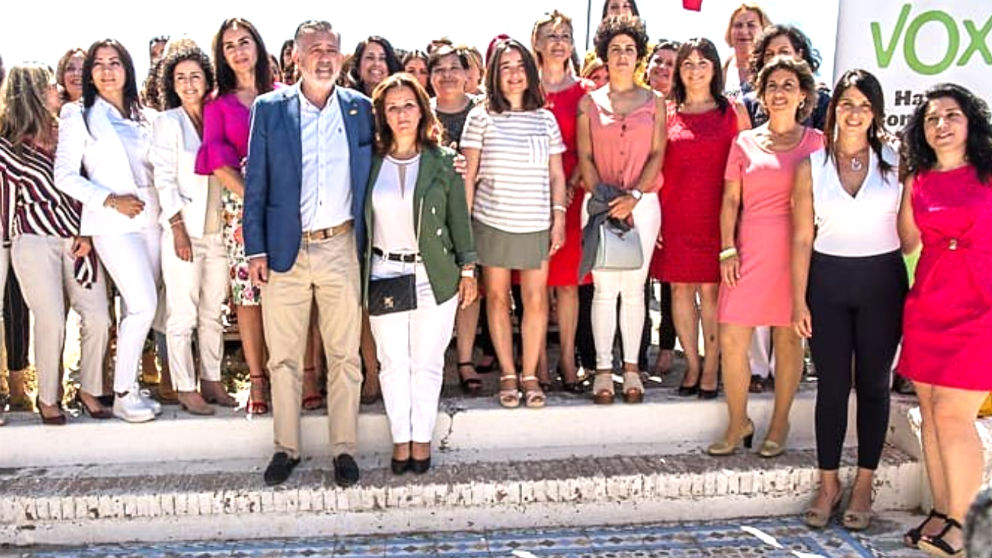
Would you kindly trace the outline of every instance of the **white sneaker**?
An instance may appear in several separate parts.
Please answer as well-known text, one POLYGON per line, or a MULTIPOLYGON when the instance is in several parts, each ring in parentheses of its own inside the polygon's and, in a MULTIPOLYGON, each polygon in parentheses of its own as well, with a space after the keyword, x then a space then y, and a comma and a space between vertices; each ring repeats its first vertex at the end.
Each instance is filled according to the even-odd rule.
POLYGON ((141 389, 137 391, 137 392, 142 401, 147 407, 151 409, 156 416, 161 415, 162 411, 162 405, 157 401, 153 399, 149 390, 145 389, 141 389))
POLYGON ((131 389, 124 395, 116 394, 112 409, 113 415, 127 422, 137 423, 150 421, 155 419, 155 413, 144 402, 136 389, 131 389))

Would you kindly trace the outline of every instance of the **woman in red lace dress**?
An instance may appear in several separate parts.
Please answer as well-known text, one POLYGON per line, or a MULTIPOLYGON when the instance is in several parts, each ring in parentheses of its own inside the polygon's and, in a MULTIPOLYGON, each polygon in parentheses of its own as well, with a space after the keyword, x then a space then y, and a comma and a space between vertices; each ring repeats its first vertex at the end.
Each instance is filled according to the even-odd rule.
MULTIPOLYGON (((581 177, 577 167, 576 136, 576 124, 579 100, 595 86, 590 81, 576 77, 577 60, 573 43, 571 19, 556 10, 539 19, 535 24, 532 33, 532 48, 536 55, 546 100, 546 108, 553 113, 561 131, 566 150, 562 155, 563 169, 568 180, 568 202, 565 220, 566 242, 562 248, 550 258, 548 284, 555 292, 561 353, 559 371, 564 389, 575 392, 579 388, 575 356, 575 341, 579 318, 579 285, 591 284, 591 276, 578 277, 582 249, 581 234, 581 210, 585 192, 580 183, 581 177)), ((543 369, 547 368, 547 350, 542 350, 543 369)))
POLYGON ((678 51, 668 113, 668 144, 663 169, 665 179, 660 198, 663 216, 661 229, 651 272, 655 278, 672 284, 672 308, 675 327, 689 365, 678 395, 712 398, 717 394, 718 355, 716 310, 720 273, 718 258, 720 250, 720 210, 723 191, 723 174, 731 144, 738 131, 750 127, 744 106, 723 96, 723 81, 718 51, 712 42, 703 37, 685 42, 678 51), (706 361, 703 367, 698 350, 698 334, 701 314, 706 361), (698 293, 701 303, 701 313, 697 312, 696 299, 698 293))
POLYGON ((923 244, 913 286, 906 300, 903 325, 904 342, 898 370, 914 382, 921 410, 922 445, 934 510, 920 526, 906 533, 906 542, 938 556, 959 556, 963 547, 962 524, 970 504, 981 487, 984 467, 982 443, 973 423, 979 408, 992 385, 988 351, 992 343, 992 201, 992 115, 986 103, 961 86, 941 83, 925 92, 926 103, 918 105, 904 131, 901 170, 904 176, 903 209, 899 224, 907 252, 923 244))

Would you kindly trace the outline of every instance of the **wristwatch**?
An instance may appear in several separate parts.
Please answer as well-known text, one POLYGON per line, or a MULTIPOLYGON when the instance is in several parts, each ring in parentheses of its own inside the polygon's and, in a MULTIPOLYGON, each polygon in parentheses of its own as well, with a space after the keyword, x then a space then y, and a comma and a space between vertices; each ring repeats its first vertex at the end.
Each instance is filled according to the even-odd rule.
POLYGON ((630 190, 629 193, 635 200, 636 201, 640 201, 643 195, 643 192, 635 188, 635 189, 630 190))

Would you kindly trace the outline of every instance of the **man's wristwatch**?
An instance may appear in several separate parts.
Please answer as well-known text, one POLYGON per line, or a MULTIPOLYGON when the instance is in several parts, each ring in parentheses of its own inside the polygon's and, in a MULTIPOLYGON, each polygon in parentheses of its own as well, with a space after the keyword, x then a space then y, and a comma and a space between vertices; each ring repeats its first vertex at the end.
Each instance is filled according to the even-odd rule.
POLYGON ((639 202, 643 196, 643 192, 635 188, 636 189, 633 189, 628 192, 635 200, 639 202))

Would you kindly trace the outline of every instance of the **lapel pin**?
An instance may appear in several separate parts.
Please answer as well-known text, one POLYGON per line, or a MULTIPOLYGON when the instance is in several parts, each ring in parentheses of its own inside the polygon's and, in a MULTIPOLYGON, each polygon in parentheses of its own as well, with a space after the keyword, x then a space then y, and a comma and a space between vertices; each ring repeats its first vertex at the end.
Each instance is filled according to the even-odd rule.
POLYGON ((349 110, 348 114, 352 116, 354 116, 358 114, 357 108, 353 107, 349 110))

